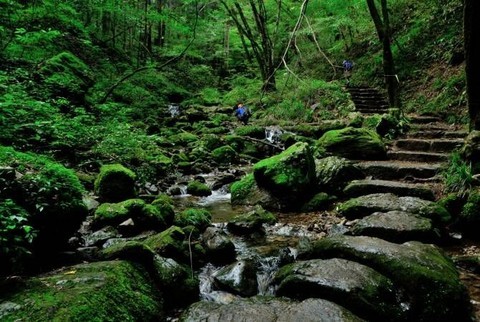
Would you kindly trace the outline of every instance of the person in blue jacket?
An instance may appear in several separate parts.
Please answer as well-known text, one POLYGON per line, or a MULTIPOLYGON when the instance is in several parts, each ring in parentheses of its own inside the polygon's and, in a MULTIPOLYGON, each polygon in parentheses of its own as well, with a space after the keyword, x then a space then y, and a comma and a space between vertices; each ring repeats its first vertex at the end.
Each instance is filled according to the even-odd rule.
POLYGON ((235 117, 245 125, 248 124, 248 121, 250 117, 250 112, 248 107, 242 103, 241 102, 236 105, 234 113, 235 117))

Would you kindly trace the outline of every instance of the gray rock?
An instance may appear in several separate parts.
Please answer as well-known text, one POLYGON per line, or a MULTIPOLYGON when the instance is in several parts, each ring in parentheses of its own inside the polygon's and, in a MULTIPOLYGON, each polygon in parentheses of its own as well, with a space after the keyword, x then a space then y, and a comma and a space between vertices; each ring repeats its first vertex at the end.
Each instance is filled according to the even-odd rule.
POLYGON ((352 232, 355 235, 363 235, 377 237, 393 242, 404 242, 414 240, 426 242, 431 242, 439 238, 432 224, 432 220, 410 213, 399 211, 391 211, 386 213, 378 212, 359 220, 353 227, 352 232))
POLYGON ((231 262, 235 259, 236 253, 234 244, 231 240, 223 230, 215 227, 208 227, 205 231, 202 236, 202 240, 208 256, 210 261, 216 263, 227 263, 231 262))
POLYGON ((357 197, 359 196, 377 193, 392 193, 398 196, 407 196, 416 197, 427 200, 434 200, 435 196, 431 188, 427 186, 419 184, 401 182, 384 180, 354 180, 348 184, 343 191, 346 196, 351 197, 357 197))
POLYGON ((247 299, 239 299, 229 304, 221 304, 209 302, 198 302, 194 304, 185 312, 181 316, 180 321, 185 322, 195 322, 199 321, 218 322, 236 322, 240 321, 249 322, 287 322, 300 321, 307 322, 311 321, 322 322, 349 322, 364 321, 344 308, 331 302, 320 299, 310 299, 300 302, 293 301, 281 298, 274 298, 254 297, 247 299))
POLYGON ((317 241, 304 252, 299 254, 298 259, 325 258, 342 258, 358 262, 373 268, 393 281, 397 288, 405 289, 405 296, 410 300, 404 305, 410 311, 408 320, 415 321, 471 321, 471 307, 466 289, 460 280, 459 275, 452 260, 445 255, 442 250, 433 245, 416 242, 409 242, 402 244, 396 244, 377 238, 361 236, 357 237, 349 236, 337 236, 317 241))
POLYGON ((359 316, 368 320, 404 320, 407 313, 402 309, 401 292, 394 286, 393 282, 370 267, 348 260, 334 258, 325 260, 318 259, 302 261, 285 266, 277 273, 276 280, 279 284, 277 295, 301 299, 310 297, 327 299, 343 306, 359 316))
POLYGON ((357 179, 365 178, 360 169, 355 166, 352 162, 344 158, 333 156, 325 158, 315 160, 316 180, 317 178, 318 188, 322 191, 341 191, 345 186, 347 182, 357 179))
POLYGON ((223 268, 216 272, 214 276, 214 284, 218 289, 231 292, 243 296, 252 296, 257 294, 258 289, 257 276, 256 278, 257 269, 255 263, 249 260, 243 260, 234 263, 223 268))

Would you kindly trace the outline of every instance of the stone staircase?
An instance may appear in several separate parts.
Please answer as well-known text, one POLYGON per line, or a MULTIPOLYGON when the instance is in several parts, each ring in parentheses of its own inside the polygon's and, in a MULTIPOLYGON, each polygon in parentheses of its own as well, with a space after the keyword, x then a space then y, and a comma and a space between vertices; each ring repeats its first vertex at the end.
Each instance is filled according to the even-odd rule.
POLYGON ((347 90, 351 96, 352 100, 354 103, 357 111, 366 114, 382 114, 387 112, 389 107, 387 102, 384 96, 381 92, 374 88, 368 87, 346 87, 347 90))
MULTIPOLYGON (((462 145, 467 132, 456 127, 445 124, 439 118, 412 116, 411 121, 411 130, 403 137, 394 140, 387 152, 387 161, 359 161, 358 166, 362 169, 369 179, 378 182, 378 192, 390 192, 403 195, 417 196, 431 196, 426 199, 432 200, 431 194, 422 191, 432 190, 431 184, 438 184, 439 180, 438 173, 442 166, 448 159, 450 154, 462 145), (395 189, 401 182, 403 189, 395 189), (408 190, 409 185, 412 191, 408 190)), ((368 180, 365 180, 368 187, 368 180)))

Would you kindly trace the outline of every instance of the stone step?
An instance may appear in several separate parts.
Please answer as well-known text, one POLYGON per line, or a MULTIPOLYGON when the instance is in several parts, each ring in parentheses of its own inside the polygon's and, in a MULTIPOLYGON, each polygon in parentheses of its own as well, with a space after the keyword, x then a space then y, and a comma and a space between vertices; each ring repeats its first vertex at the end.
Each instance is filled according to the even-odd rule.
POLYGON ((417 197, 426 200, 435 200, 435 194, 428 186, 419 184, 406 183, 397 181, 381 180, 371 180, 368 179, 364 180, 355 180, 349 183, 343 192, 347 196, 352 198, 377 193, 391 193, 398 196, 406 196, 417 197))
POLYGON ((415 131, 407 133, 407 137, 410 138, 423 138, 427 139, 444 138, 464 138, 469 134, 467 133, 469 132, 460 130, 456 131, 451 131, 442 129, 439 129, 435 130, 423 130, 415 131))
POLYGON ((464 142, 464 139, 414 139, 408 138, 410 139, 399 139, 395 141, 395 147, 399 149, 411 151, 436 152, 450 152, 457 149, 461 147, 464 142))
POLYGON ((361 109, 357 108, 356 107, 356 111, 365 114, 384 114, 388 112, 388 110, 386 109, 376 109, 360 108, 361 109))
POLYGON ((450 156, 448 154, 444 153, 422 152, 418 151, 407 151, 399 150, 401 151, 390 150, 392 151, 387 151, 387 155, 388 159, 393 160, 407 161, 414 162, 433 162, 431 163, 446 162, 450 156))
POLYGON ((373 102, 354 102, 356 107, 359 108, 371 108, 388 109, 388 104, 373 102))
POLYGON ((363 161, 357 163, 356 166, 361 169, 364 174, 372 179, 391 180, 406 180, 425 179, 432 179, 432 181, 437 180, 437 174, 441 168, 441 163, 435 163, 408 162, 398 161, 363 161))
POLYGON ((414 115, 416 116, 410 116, 409 118, 411 123, 416 124, 423 124, 430 123, 439 122, 443 121, 438 117, 434 116, 420 116, 414 115))

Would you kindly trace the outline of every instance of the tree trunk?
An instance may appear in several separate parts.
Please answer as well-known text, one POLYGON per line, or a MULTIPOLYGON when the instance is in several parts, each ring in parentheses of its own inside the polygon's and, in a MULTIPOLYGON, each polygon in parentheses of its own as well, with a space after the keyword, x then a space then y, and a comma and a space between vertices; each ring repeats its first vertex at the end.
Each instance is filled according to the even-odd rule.
POLYGON ((380 15, 376 6, 374 0, 367 0, 367 4, 377 32, 378 36, 383 48, 383 68, 389 103, 390 106, 400 108, 399 89, 398 79, 396 74, 394 61, 391 46, 391 35, 388 11, 387 4, 387 0, 381 0, 382 15, 380 15))
POLYGON ((468 108, 470 119, 470 130, 480 130, 480 62, 479 58, 480 52, 480 21, 476 19, 480 16, 480 0, 465 0, 464 7, 464 31, 465 47, 466 69, 467 92, 468 108))

